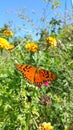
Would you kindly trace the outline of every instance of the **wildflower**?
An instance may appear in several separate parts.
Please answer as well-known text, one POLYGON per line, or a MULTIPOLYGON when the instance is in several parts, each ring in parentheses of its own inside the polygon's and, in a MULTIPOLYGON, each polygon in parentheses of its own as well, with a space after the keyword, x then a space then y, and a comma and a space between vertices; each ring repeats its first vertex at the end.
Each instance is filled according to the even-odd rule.
POLYGON ((2 49, 4 47, 0 42, 0 49, 2 49))
POLYGON ((10 45, 8 41, 4 38, 0 38, 0 48, 3 49, 4 48, 8 50, 12 50, 14 47, 14 45, 10 45))
POLYGON ((32 42, 28 43, 27 43, 25 47, 28 51, 37 52, 38 51, 38 47, 37 44, 36 44, 32 42))
POLYGON ((50 85, 51 82, 49 81, 45 81, 44 84, 46 86, 50 85))
POLYGON ((7 45, 9 46, 5 47, 7 50, 11 50, 14 49, 14 45, 7 45))
POLYGON ((52 104, 51 97, 46 94, 42 94, 44 95, 41 95, 39 103, 42 105, 46 105, 44 106, 48 105, 51 105, 52 104))
MULTIPOLYGON (((46 87, 50 85, 51 82, 49 81, 44 81, 43 83, 46 87)), ((41 84, 38 84, 38 88, 41 88, 41 84)))
POLYGON ((9 30, 7 30, 7 29, 3 31, 3 34, 7 36, 12 37, 13 36, 13 32, 9 30))
POLYGON ((9 43, 6 39, 2 38, 0 38, 0 48, 4 48, 8 46, 9 44, 9 43))
POLYGON ((55 38, 51 37, 47 37, 46 39, 46 43, 49 45, 53 46, 53 47, 57 45, 57 42, 55 38))
POLYGON ((45 123, 40 124, 38 130, 53 130, 53 126, 52 128, 50 121, 49 123, 43 122, 45 123))

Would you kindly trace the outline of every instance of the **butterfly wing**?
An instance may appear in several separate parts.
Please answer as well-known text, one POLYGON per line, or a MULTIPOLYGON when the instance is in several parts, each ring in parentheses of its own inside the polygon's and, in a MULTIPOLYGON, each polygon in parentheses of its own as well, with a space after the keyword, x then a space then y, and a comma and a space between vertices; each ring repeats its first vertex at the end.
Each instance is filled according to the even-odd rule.
POLYGON ((18 70, 23 74, 24 78, 28 80, 28 82, 34 83, 34 77, 36 69, 36 68, 30 65, 21 64, 17 64, 16 67, 17 71, 18 70))
POLYGON ((53 73, 47 70, 42 69, 38 68, 35 68, 34 66, 23 64, 17 64, 16 67, 16 69, 20 71, 23 75, 25 79, 26 79, 30 82, 37 85, 41 84, 46 81, 52 81, 57 79, 57 76, 53 73))
POLYGON ((38 85, 43 83, 43 81, 40 74, 40 70, 41 69, 37 68, 34 76, 34 84, 38 85))
POLYGON ((41 79, 42 77, 43 82, 46 81, 53 81, 57 79, 57 77, 53 72, 46 70, 42 69, 40 70, 39 71, 41 79))
POLYGON ((34 83, 36 84, 40 84, 46 81, 52 81, 57 79, 57 76, 53 73, 49 71, 42 69, 37 68, 34 79, 34 83))

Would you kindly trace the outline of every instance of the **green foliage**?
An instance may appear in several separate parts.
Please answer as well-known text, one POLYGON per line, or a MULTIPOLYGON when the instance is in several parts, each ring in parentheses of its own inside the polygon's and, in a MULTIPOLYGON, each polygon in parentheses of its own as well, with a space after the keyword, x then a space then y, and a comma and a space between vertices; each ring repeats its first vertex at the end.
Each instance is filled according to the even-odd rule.
POLYGON ((34 42, 34 40, 31 35, 28 35, 23 38, 18 37, 18 38, 14 37, 13 40, 15 47, 14 49, 9 52, 10 51, 4 50, 2 51, 0 55, 0 129, 3 130, 37 130, 40 123, 45 122, 51 122, 51 123, 54 128, 54 130, 64 130, 71 129, 73 124, 73 47, 72 43, 73 35, 73 25, 70 25, 62 27, 60 25, 60 20, 52 19, 49 24, 51 25, 51 35, 49 33, 49 29, 44 29, 44 28, 40 30, 40 36, 39 40, 36 41, 38 46, 39 46, 39 50, 36 52, 32 52, 25 49, 25 45, 29 42, 34 42), (28 83, 26 79, 16 70, 15 65, 17 64, 30 64, 35 66, 36 67, 45 68, 43 69, 49 70, 53 72, 57 75, 57 80, 52 82, 51 82, 50 86, 46 87, 43 83, 41 88, 40 89, 36 86, 33 84, 28 83), (45 40, 48 35, 55 37, 57 41, 57 45, 56 47, 48 46, 45 41, 45 40), (55 32, 55 26, 59 27, 58 28, 58 33, 55 32), (48 99, 49 100, 45 99, 45 95, 47 95, 48 99), (43 100, 41 100, 41 96, 43 96, 43 100))
MULTIPOLYGON (((72 41, 69 43, 67 38, 62 38, 60 33, 59 33, 56 38, 60 37, 62 41, 63 42, 56 46, 58 47, 51 47, 46 48, 46 43, 43 42, 45 41, 40 41, 37 43, 39 46, 39 51, 31 54, 25 48, 25 46, 26 42, 21 42, 14 50, 10 52, 11 53, 7 52, 6 56, 0 56, 1 61, 0 74, 1 72, 0 79, 0 129, 10 130, 14 129, 15 130, 20 128, 23 130, 27 129, 34 130, 38 128, 38 124, 46 121, 47 122, 51 122, 53 125, 55 130, 61 130, 65 128, 63 127, 70 125, 72 122, 73 117, 72 113, 73 107, 72 103, 73 97, 73 90, 72 86, 73 82, 72 76, 73 78, 73 73, 72 71, 73 67, 71 55, 72 49, 71 43, 72 41), (26 64, 27 63, 31 64, 35 66, 50 70, 56 73, 58 80, 54 82, 51 83, 50 87, 45 87, 43 84, 41 89, 30 84, 25 80, 23 78, 21 74, 15 69, 15 65, 17 62, 26 64), (42 94, 46 94, 51 97, 51 101, 52 101, 51 105, 45 106, 41 105, 39 102, 40 98, 42 94)), ((66 33, 62 30, 62 35, 66 33)), ((68 35, 68 33, 65 34, 68 35)))

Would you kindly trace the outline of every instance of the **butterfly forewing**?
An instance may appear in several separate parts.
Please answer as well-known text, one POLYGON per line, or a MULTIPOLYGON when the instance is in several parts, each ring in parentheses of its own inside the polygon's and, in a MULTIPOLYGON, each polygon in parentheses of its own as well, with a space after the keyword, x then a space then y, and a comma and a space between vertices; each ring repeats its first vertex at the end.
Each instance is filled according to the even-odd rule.
POLYGON ((23 73, 23 69, 27 68, 26 67, 26 65, 21 64, 17 64, 16 67, 17 71, 18 70, 22 73, 23 73))
POLYGON ((18 70, 23 74, 24 78, 26 78, 29 82, 34 83, 34 76, 36 69, 35 67, 28 65, 21 64, 23 65, 18 64, 17 66, 16 64, 16 69, 18 70))

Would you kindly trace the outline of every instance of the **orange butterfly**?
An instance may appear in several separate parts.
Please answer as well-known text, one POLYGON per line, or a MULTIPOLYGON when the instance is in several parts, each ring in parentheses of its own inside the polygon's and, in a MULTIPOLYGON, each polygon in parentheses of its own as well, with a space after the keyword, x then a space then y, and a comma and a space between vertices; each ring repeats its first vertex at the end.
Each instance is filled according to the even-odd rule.
POLYGON ((52 81, 57 79, 57 76, 53 73, 47 70, 42 69, 38 68, 35 68, 34 66, 23 64, 17 64, 16 67, 17 71, 18 70, 23 74, 24 78, 25 78, 30 82, 36 85, 39 85, 47 81, 52 81))

